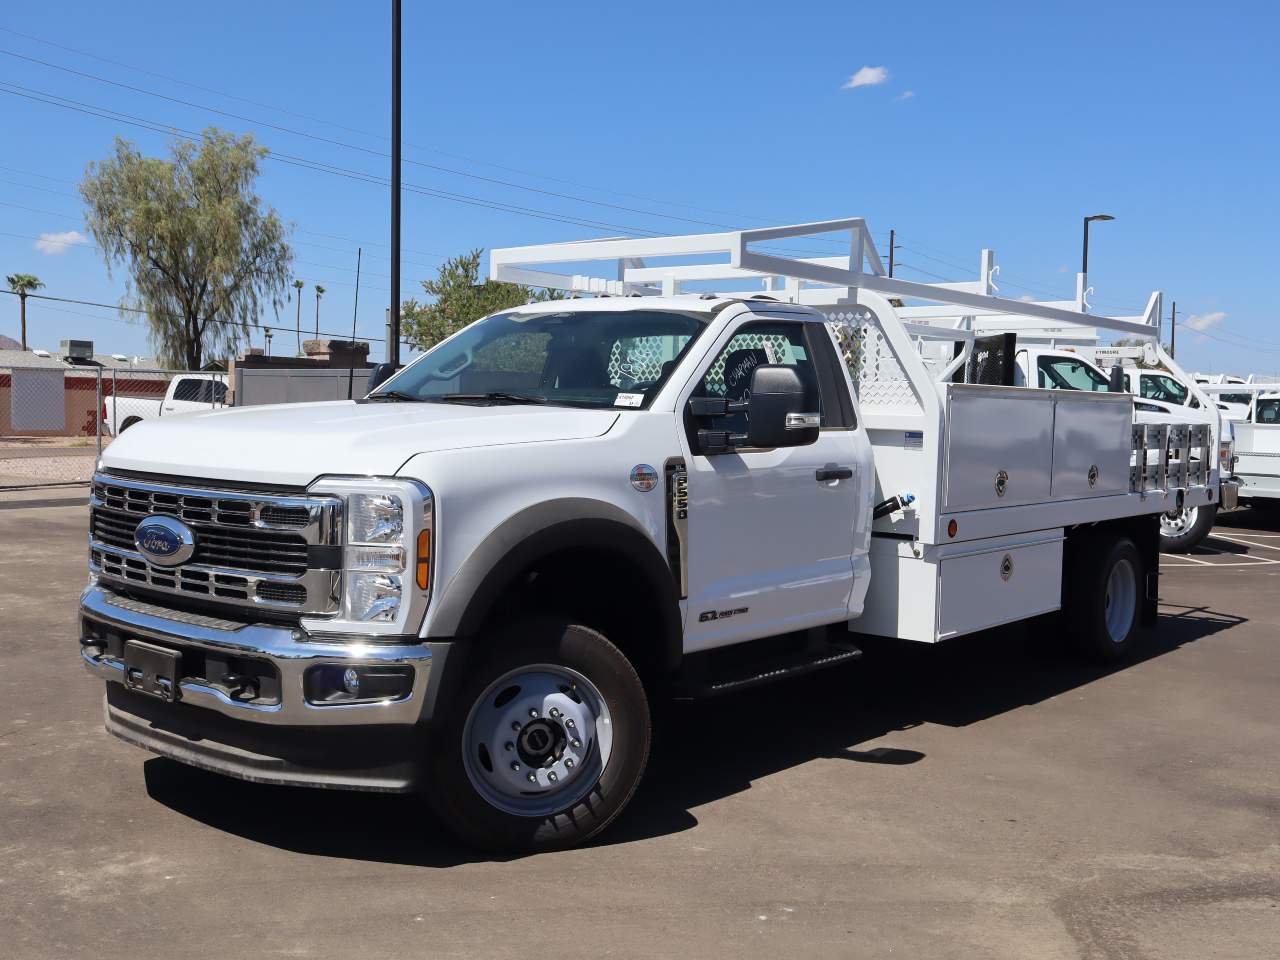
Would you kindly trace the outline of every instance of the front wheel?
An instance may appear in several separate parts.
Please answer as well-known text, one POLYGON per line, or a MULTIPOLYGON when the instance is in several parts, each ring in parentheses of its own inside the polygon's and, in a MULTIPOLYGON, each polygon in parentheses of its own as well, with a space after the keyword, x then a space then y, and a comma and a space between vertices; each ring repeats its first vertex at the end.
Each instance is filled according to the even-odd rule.
POLYGON ((1217 510, 1216 505, 1208 505, 1201 507, 1185 507, 1167 512, 1160 515, 1160 551, 1167 553, 1186 553, 1198 546, 1207 538, 1215 523, 1217 510))
POLYGON ((486 849, 514 852, 574 846, 599 833, 618 815, 634 793, 646 765, 651 741, 650 714, 644 687, 628 659, 602 635, 587 627, 533 614, 513 620, 494 640, 489 653, 467 673, 452 713, 432 738, 430 791, 437 811, 465 841, 486 849))

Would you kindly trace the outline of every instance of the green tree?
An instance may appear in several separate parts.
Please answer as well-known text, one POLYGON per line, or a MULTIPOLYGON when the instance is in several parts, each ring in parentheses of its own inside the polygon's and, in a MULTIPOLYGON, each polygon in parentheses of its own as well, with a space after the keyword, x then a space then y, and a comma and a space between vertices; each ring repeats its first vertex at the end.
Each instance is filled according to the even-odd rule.
POLYGON ((297 345, 297 355, 302 355, 300 324, 301 294, 305 285, 303 280, 295 279, 292 285, 296 293, 296 315, 295 322, 297 345))
POLYGON ((401 308, 403 337, 421 350, 427 349, 474 321, 489 314, 534 302, 562 298, 561 293, 490 280, 479 282, 479 272, 483 250, 477 248, 466 254, 448 259, 441 267, 436 279, 420 281, 425 293, 436 299, 430 303, 421 303, 414 299, 405 300, 401 308))
POLYGON ((278 315, 291 271, 292 252, 286 241, 286 228, 279 215, 254 192, 260 161, 268 152, 247 135, 240 137, 209 127, 198 143, 175 139, 169 159, 145 156, 130 143, 117 137, 112 156, 88 167, 79 190, 88 207, 86 222, 109 268, 122 263, 129 274, 122 305, 145 310, 153 349, 164 363, 198 370, 208 358, 231 353, 257 322, 266 304, 278 315))
POLYGON ((21 330, 21 347, 23 351, 28 348, 27 341, 26 306, 28 294, 45 286, 35 275, 20 273, 6 276, 7 282, 11 290, 19 296, 20 304, 21 330))
POLYGON ((315 318, 315 338, 319 340, 320 334, 320 301, 322 296, 326 291, 322 285, 316 283, 315 288, 316 307, 315 318))

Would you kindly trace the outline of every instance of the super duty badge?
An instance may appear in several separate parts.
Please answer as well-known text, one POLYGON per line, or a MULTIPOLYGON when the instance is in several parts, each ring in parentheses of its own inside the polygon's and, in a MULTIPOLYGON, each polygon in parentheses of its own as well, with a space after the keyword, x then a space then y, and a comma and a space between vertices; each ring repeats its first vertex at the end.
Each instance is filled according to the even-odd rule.
POLYGON ((724 619, 748 612, 749 607, 742 607, 733 609, 717 611, 715 610, 705 611, 699 614, 699 622, 706 622, 716 620, 724 619))

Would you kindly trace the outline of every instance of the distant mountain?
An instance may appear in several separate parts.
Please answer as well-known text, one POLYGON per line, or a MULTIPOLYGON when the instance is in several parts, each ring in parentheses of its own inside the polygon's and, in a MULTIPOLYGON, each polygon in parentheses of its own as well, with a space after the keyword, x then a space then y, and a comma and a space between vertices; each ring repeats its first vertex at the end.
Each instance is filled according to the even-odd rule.
POLYGON ((22 348, 20 342, 10 337, 4 335, 0 335, 0 349, 5 350, 21 350, 22 348))

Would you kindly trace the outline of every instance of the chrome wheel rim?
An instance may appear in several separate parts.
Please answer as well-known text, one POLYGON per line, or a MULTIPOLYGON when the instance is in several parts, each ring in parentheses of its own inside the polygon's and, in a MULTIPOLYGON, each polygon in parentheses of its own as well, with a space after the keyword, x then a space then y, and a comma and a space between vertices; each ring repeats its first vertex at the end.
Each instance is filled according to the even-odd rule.
POLYGON ((1160 515, 1160 530, 1162 535, 1168 537, 1177 537, 1186 534, 1195 524, 1198 517, 1198 507, 1185 507, 1179 510, 1169 511, 1160 515))
POLYGON ((1135 618, 1137 602, 1137 579, 1133 564, 1128 559, 1121 559, 1112 568, 1108 578, 1105 597, 1105 622, 1109 637, 1113 643, 1122 643, 1129 633, 1135 618))
POLYGON ((489 685, 471 706, 464 729, 462 745, 464 768, 473 786, 492 807, 516 816, 543 817, 572 806, 595 788, 612 754, 613 730, 611 714, 602 694, 586 676, 566 666, 536 663, 509 671, 489 685))

